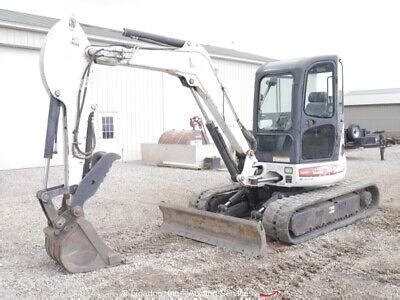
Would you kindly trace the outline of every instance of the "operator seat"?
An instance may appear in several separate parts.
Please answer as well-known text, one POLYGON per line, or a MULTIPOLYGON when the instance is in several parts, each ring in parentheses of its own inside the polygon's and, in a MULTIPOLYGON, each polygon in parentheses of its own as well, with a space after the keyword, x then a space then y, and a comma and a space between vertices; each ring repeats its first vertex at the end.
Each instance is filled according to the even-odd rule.
POLYGON ((328 96, 327 92, 311 92, 308 97, 308 102, 309 102, 306 106, 305 111, 307 115, 319 117, 327 117, 332 115, 332 111, 333 107, 332 103, 328 103, 328 96))

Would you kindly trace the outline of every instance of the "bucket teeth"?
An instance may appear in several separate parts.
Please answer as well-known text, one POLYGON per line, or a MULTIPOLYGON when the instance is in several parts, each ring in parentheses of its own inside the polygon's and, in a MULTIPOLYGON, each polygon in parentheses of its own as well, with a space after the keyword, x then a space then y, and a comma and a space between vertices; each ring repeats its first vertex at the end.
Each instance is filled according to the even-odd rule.
POLYGON ((97 234, 90 222, 81 217, 76 218, 68 213, 64 213, 64 217, 69 214, 69 219, 65 224, 62 229, 57 229, 53 227, 48 227, 44 230, 45 234, 45 238, 46 250, 50 257, 51 257, 59 263, 69 272, 73 273, 88 272, 107 267, 115 266, 124 263, 124 259, 112 251, 101 239, 97 234))
POLYGON ((249 256, 262 256, 265 254, 266 242, 266 236, 261 222, 247 220, 196 209, 173 206, 171 205, 161 204, 159 207, 163 214, 163 220, 162 231, 172 233, 198 241, 240 252, 249 256))

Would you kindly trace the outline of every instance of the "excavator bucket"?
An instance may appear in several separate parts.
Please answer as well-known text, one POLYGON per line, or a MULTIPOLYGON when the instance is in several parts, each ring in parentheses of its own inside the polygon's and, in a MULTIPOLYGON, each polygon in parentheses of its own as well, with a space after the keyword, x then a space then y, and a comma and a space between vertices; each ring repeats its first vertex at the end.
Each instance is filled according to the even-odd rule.
POLYGON ((164 232, 171 233, 209 244, 236 251, 254 257, 265 255, 266 243, 266 235, 261 222, 232 217, 206 211, 189 208, 179 207, 160 203, 159 207, 163 215, 163 222, 162 229, 164 232))
POLYGON ((85 219, 83 208, 85 202, 96 192, 114 161, 120 158, 117 154, 111 153, 105 153, 99 158, 84 177, 78 186, 71 186, 67 188, 63 185, 47 188, 38 192, 37 197, 48 221, 48 226, 44 229, 45 237, 45 245, 48 255, 63 266, 66 270, 72 273, 87 272, 107 267, 115 266, 124 263, 124 259, 112 251, 102 240, 97 234, 93 226, 85 219), (60 208, 56 209, 53 200, 58 196, 63 196, 63 202, 60 208))
POLYGON ((101 239, 97 234, 93 226, 83 217, 77 217, 73 216, 69 213, 64 213, 62 216, 63 219, 69 218, 63 226, 63 231, 50 226, 44 229, 45 235, 45 245, 48 255, 63 266, 69 272, 74 273, 87 272, 107 267, 115 266, 125 262, 122 258, 113 252, 101 239))

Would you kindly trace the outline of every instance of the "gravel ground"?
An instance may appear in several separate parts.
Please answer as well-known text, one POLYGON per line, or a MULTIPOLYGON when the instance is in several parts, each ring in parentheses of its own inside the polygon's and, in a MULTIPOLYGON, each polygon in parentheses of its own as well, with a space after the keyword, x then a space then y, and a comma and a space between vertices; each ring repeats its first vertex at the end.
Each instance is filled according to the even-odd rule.
MULTIPOLYGON (((400 298, 400 184, 400 145, 386 150, 386 161, 380 161, 378 149, 356 150, 348 153, 348 176, 352 178, 367 179, 378 183, 381 193, 381 203, 379 211, 370 218, 300 245, 291 246, 268 242, 269 253, 265 258, 254 259, 232 252, 160 232, 161 214, 156 204, 162 201, 187 206, 188 199, 201 190, 228 183, 227 172, 195 171, 153 167, 137 163, 116 163, 98 192, 86 205, 86 215, 109 246, 127 258, 127 264, 84 274, 69 274, 48 257, 44 249, 44 236, 42 229, 45 225, 45 218, 34 195, 40 185, 42 169, 29 169, 0 172, 0 298, 27 297, 61 297, 164 296, 188 297, 193 296, 227 295, 256 296, 263 292, 280 291, 281 295, 291 297, 367 297, 374 296, 400 298)), ((53 184, 61 183, 61 167, 52 168, 53 184)))

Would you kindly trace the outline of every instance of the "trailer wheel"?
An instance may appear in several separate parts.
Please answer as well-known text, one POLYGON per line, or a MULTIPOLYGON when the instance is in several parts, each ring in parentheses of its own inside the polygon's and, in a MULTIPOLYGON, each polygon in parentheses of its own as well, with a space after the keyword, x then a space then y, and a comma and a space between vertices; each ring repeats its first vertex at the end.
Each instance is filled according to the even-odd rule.
POLYGON ((353 141, 361 137, 361 130, 359 125, 355 124, 350 124, 352 125, 349 125, 347 132, 349 140, 353 141))

